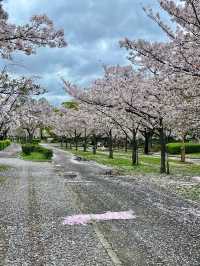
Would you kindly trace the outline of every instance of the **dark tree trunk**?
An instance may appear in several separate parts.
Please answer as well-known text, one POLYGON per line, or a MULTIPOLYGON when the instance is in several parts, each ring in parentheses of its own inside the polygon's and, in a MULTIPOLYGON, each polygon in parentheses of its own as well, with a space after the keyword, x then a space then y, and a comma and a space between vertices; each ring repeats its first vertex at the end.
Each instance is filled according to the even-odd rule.
POLYGON ((150 137, 150 149, 154 148, 153 147, 153 132, 150 137))
POLYGON ((96 155, 97 146, 97 142, 96 135, 93 135, 93 154, 96 155))
POLYGON ((110 130, 109 133, 109 158, 112 159, 113 159, 113 141, 112 130, 110 130))
POLYGON ((185 136, 183 133, 182 139, 181 154, 181 162, 185 162, 186 160, 186 156, 185 141, 185 136))
POLYGON ((43 140, 43 128, 40 128, 40 139, 43 140))
POLYGON ((78 150, 78 140, 77 131, 75 129, 75 139, 74 137, 75 143, 75 148, 77 152, 78 150))
POLYGON ((126 134, 125 141, 125 152, 128 152, 128 136, 126 134))
POLYGON ((76 139, 75 144, 75 148, 77 152, 78 150, 78 140, 76 139))
POLYGON ((34 134, 31 130, 27 129, 28 137, 28 141, 31 143, 33 139, 33 136, 34 134))
POLYGON ((137 143, 136 134, 135 130, 133 130, 132 135, 132 165, 138 165, 138 150, 137 143))
POLYGON ((5 130, 3 134, 3 139, 7 139, 7 137, 9 129, 7 130, 5 130))
POLYGON ((83 144, 84 152, 88 151, 87 150, 87 131, 85 127, 84 134, 84 146, 83 144))
POLYGON ((32 142, 33 140, 33 135, 31 135, 33 134, 29 135, 29 141, 32 142))
POLYGON ((151 135, 151 133, 145 130, 144 136, 145 138, 144 149, 144 153, 145 155, 149 155, 149 143, 151 135))
POLYGON ((161 173, 166 173, 166 138, 163 126, 163 122, 161 118, 160 120, 160 126, 159 130, 160 138, 161 156, 160 172, 161 173))

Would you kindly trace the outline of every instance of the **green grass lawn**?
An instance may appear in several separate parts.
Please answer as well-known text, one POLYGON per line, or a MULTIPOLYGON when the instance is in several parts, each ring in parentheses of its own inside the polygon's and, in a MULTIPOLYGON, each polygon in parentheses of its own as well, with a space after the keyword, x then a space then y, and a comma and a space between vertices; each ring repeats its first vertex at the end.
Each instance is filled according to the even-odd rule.
POLYGON ((2 184, 7 178, 7 176, 3 176, 2 177, 1 172, 4 172, 8 170, 9 168, 9 167, 4 165, 0 165, 0 184, 2 184))
POLYGON ((4 182, 6 182, 4 181, 8 178, 5 176, 0 176, 0 185, 4 182))
POLYGON ((0 165, 0 172, 5 171, 9 169, 9 167, 5 165, 0 165))
POLYGON ((177 189, 177 192, 180 194, 184 197, 188 199, 196 201, 200 201, 200 186, 199 184, 197 185, 186 187, 181 187, 177 189))
POLYGON ((37 152, 33 152, 29 155, 26 155, 23 153, 20 154, 20 157, 25 160, 35 161, 38 162, 48 162, 52 160, 46 159, 46 158, 44 154, 42 153, 37 152))
MULTIPOLYGON (((113 167, 125 173, 130 174, 150 174, 159 175, 160 163, 160 158, 149 155, 139 155, 139 166, 132 166, 131 161, 131 152, 126 153, 121 151, 114 153, 114 159, 109 159, 107 152, 99 151, 94 156, 91 151, 87 152, 80 151, 75 151, 74 149, 69 151, 76 155, 88 160, 93 160, 99 163, 113 167)), ((170 174, 178 176, 189 176, 200 175, 200 164, 183 163, 178 160, 173 159, 169 159, 170 167, 170 174)))
POLYGON ((200 153, 194 153, 192 154, 186 154, 186 159, 189 158, 194 159, 192 158, 199 159, 200 159, 200 153))

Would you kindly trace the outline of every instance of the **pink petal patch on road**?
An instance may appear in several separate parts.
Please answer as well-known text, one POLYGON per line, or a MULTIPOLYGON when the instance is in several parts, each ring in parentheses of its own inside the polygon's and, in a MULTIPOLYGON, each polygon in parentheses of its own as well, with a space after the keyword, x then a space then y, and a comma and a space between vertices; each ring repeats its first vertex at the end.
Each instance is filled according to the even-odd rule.
POLYGON ((133 214, 135 213, 131 210, 130 211, 118 212, 108 212, 101 214, 82 214, 70 216, 65 218, 63 224, 66 225, 86 225, 92 222, 93 221, 99 221, 118 220, 129 220, 134 219, 137 217, 133 214))

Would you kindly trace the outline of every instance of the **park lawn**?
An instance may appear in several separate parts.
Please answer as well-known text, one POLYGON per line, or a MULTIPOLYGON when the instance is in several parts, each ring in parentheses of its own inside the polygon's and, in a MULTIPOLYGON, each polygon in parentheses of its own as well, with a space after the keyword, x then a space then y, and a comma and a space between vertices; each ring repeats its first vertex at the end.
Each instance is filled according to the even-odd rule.
POLYGON ((6 182, 4 181, 8 178, 5 176, 1 176, 0 174, 0 185, 4 182, 6 182))
POLYGON ((1 175, 1 172, 4 172, 8 170, 9 168, 9 167, 4 165, 0 165, 0 184, 2 184, 7 178, 7 176, 1 175))
MULTIPOLYGON (((109 159, 107 152, 100 151, 94 156, 91 151, 86 152, 82 151, 68 150, 75 155, 79 156, 87 160, 93 160, 101 164, 113 167, 126 174, 141 174, 143 175, 148 174, 159 175, 160 163, 160 158, 149 155, 145 155, 139 154, 139 166, 132 166, 131 161, 131 152, 126 153, 118 152, 120 153, 114 152, 114 159, 109 159)), ((183 163, 178 160, 173 159, 169 159, 170 169, 170 174, 177 176, 196 176, 200 175, 200 165, 196 164, 188 163, 183 163)))
POLYGON ((20 154, 20 157, 25 160, 33 161, 38 162, 48 162, 52 160, 46 159, 46 158, 44 154, 37 152, 33 152, 29 155, 26 155, 23 153, 20 154))
POLYGON ((198 185, 194 185, 185 187, 184 186, 177 188, 177 192, 183 196, 185 198, 195 201, 200 201, 200 184, 196 184, 198 185))
POLYGON ((5 165, 0 165, 0 172, 1 172, 5 171, 9 169, 9 167, 5 165))
POLYGON ((194 159, 192 158, 199 159, 200 159, 200 153, 194 153, 192 154, 186 154, 186 159, 189 158, 194 159))

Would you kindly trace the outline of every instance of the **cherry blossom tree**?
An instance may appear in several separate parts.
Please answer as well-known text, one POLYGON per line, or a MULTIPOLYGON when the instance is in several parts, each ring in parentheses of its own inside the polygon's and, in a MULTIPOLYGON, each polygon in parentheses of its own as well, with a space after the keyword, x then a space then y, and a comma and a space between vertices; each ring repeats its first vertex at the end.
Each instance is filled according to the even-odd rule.
POLYGON ((0 53, 3 58, 11 59, 11 54, 16 51, 21 51, 28 55, 35 53, 37 47, 44 47, 48 46, 52 48, 54 47, 58 47, 60 48, 66 46, 67 44, 64 39, 64 30, 55 30, 53 23, 46 15, 38 15, 32 16, 31 21, 30 19, 30 24, 20 25, 11 24, 8 19, 8 15, 3 8, 2 4, 0 4, 0 30, 1 34, 0 39, 0 53))
POLYGON ((110 128, 113 124, 118 127, 128 136, 132 133, 133 153, 133 163, 135 160, 136 148, 137 146, 136 139, 138 132, 144 134, 148 143, 149 134, 153 132, 159 135, 161 148, 161 173, 166 173, 166 138, 167 132, 173 131, 182 136, 183 146, 182 160, 184 160, 184 143, 186 134, 190 131, 199 128, 200 92, 199 79, 200 75, 199 48, 199 28, 200 26, 198 14, 200 10, 200 6, 199 1, 191 0, 176 2, 178 1, 159 0, 160 5, 170 16, 178 28, 174 30, 164 23, 159 15, 155 15, 151 9, 145 9, 146 14, 157 23, 163 30, 169 38, 167 42, 150 42, 143 40, 130 40, 126 39, 120 42, 121 46, 126 48, 129 52, 129 59, 135 66, 134 70, 131 66, 125 66, 104 67, 104 76, 96 80, 87 88, 82 90, 75 85, 63 80, 65 89, 69 94, 88 106, 88 108, 93 107, 97 113, 101 114, 103 120, 107 121, 110 128))
POLYGON ((84 112, 76 105, 76 108, 67 108, 65 103, 64 106, 60 107, 54 114, 52 118, 52 124, 53 130, 55 134, 61 137, 61 140, 65 139, 66 143, 66 147, 67 145, 68 139, 70 139, 70 148, 71 146, 71 139, 75 143, 75 147, 77 151, 78 149, 78 143, 81 137, 85 138, 84 139, 84 150, 85 152, 87 147, 88 131, 88 124, 87 122, 88 118, 84 112))
POLYGON ((198 0, 186 0, 180 1, 170 0, 158 0, 161 9, 168 13, 171 20, 174 25, 169 25, 164 22, 159 14, 154 14, 153 10, 149 8, 144 8, 145 11, 150 18, 158 24, 167 35, 169 42, 151 42, 143 40, 129 40, 127 38, 120 42, 121 46, 127 48, 130 52, 130 60, 140 63, 141 57, 138 61, 138 56, 147 57, 149 61, 148 64, 156 64, 164 69, 162 70, 170 73, 179 72, 198 77, 200 77, 200 65, 199 56, 200 52, 199 45, 200 34, 199 36, 200 22, 199 16, 200 4, 198 0))
POLYGON ((105 68, 105 77, 102 79, 96 80, 88 90, 81 90, 76 86, 64 81, 65 87, 70 94, 86 104, 96 106, 96 110, 111 119, 118 126, 123 130, 127 136, 131 136, 131 140, 133 148, 132 160, 133 164, 137 164, 137 143, 136 138, 139 131, 144 130, 152 131, 153 129, 157 130, 160 137, 161 151, 161 172, 166 172, 166 154, 165 131, 170 115, 172 115, 174 106, 171 101, 174 96, 171 91, 166 89, 167 85, 167 81, 155 76, 146 76, 139 72, 135 72, 130 66, 126 67, 116 66, 118 67, 113 67, 105 68))
MULTIPOLYGON (((56 47, 61 48, 67 45, 64 38, 64 30, 55 30, 53 23, 46 15, 37 15, 32 17, 29 24, 21 25, 17 25, 9 23, 8 15, 4 9, 2 3, 0 3, 0 54, 2 58, 12 59, 12 54, 17 51, 20 51, 28 55, 32 54, 36 52, 36 48, 41 47, 48 47, 52 48, 56 47)), ((0 109, 1 113, 0 118, 1 132, 8 125, 10 120, 13 115, 13 113, 18 106, 23 104, 26 100, 27 96, 44 92, 40 86, 36 84, 32 78, 19 77, 17 78, 12 77, 7 73, 6 69, 3 69, 0 74, 0 109)))
POLYGON ((15 118, 14 117, 15 110, 27 100, 27 97, 29 97, 32 95, 37 95, 44 92, 44 90, 41 86, 34 82, 35 81, 31 78, 24 78, 26 77, 18 78, 12 78, 5 70, 0 73, 0 122, 1 128, 0 126, 0 131, 2 131, 2 128, 5 128, 5 125, 9 125, 9 121, 15 118))
POLYGON ((44 99, 36 100, 31 98, 26 101, 26 103, 19 107, 17 111, 17 118, 19 127, 26 131, 27 132, 29 141, 32 141, 33 138, 36 131, 36 130, 49 125, 48 117, 51 112, 52 108, 48 102, 44 99))
MULTIPOLYGON (((132 160, 133 164, 137 164, 137 143, 136 138, 139 129, 142 124, 148 124, 144 121, 149 117, 147 115, 148 113, 144 111, 142 112, 140 107, 141 99, 140 95, 138 93, 138 84, 141 84, 141 80, 138 75, 135 74, 130 66, 124 67, 116 66, 118 67, 104 67, 105 73, 105 77, 101 79, 96 80, 91 86, 88 90, 82 91, 74 85, 64 81, 65 87, 68 92, 77 99, 83 102, 89 106, 95 106, 95 109, 101 118, 102 122, 106 121, 104 128, 108 127, 110 134, 110 140, 111 138, 111 128, 115 126, 121 130, 127 138, 128 135, 133 147, 133 151, 132 160), (129 104, 130 99, 136 103, 137 101, 137 107, 135 104, 134 108, 129 104)), ((110 157, 113 157, 112 152, 112 146, 110 149, 110 157)))

